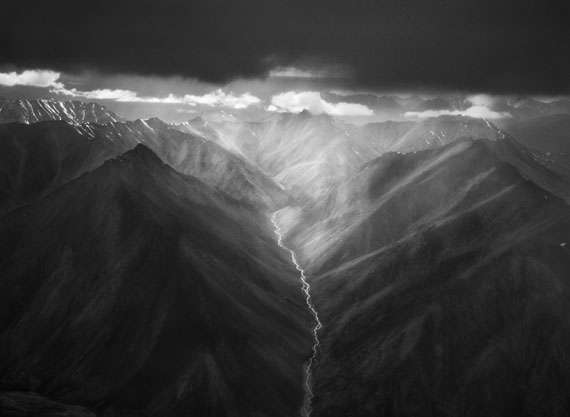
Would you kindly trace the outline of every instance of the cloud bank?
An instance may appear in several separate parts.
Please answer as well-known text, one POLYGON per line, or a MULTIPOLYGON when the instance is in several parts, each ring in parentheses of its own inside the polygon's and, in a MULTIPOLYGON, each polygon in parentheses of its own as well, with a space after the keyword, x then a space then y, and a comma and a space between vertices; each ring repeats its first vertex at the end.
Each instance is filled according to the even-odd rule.
POLYGON ((227 94, 223 90, 219 89, 201 96, 197 95, 190 95, 178 96, 171 94, 165 97, 158 97, 140 96, 135 92, 130 90, 116 89, 101 89, 86 91, 81 91, 74 88, 68 89, 61 87, 55 87, 50 91, 53 93, 72 97, 99 100, 109 100, 127 103, 179 104, 192 106, 203 105, 213 107, 227 107, 233 109, 244 109, 250 106, 262 102, 259 98, 247 93, 237 96, 232 93, 227 94))
POLYGON ((259 98, 249 93, 244 93, 238 96, 233 95, 233 93, 227 94, 220 89, 218 89, 202 96, 190 95, 185 95, 182 99, 184 104, 197 105, 199 104, 213 107, 216 106, 222 106, 237 109, 243 109, 255 104, 262 102, 259 98))
POLYGON ((306 110, 314 114, 320 114, 325 113, 334 116, 370 116, 374 115, 374 111, 363 104, 341 102, 339 103, 331 103, 324 100, 319 92, 308 91, 306 92, 287 92, 275 95, 271 98, 271 103, 266 109, 270 111, 299 113, 306 110))
POLYGON ((17 86, 48 87, 60 88, 64 85, 58 81, 61 75, 59 72, 57 72, 46 70, 26 70, 20 73, 14 72, 0 73, 0 85, 10 87, 17 86))
POLYGON ((181 96, 177 96, 171 93, 164 97, 141 96, 135 91, 124 89, 97 89, 85 91, 74 88, 68 88, 60 81, 61 73, 49 70, 25 70, 21 72, 0 72, 0 86, 10 87, 23 86, 29 86, 41 88, 49 88, 49 93, 75 98, 80 98, 94 100, 107 100, 127 103, 181 104, 191 106, 225 107, 238 110, 261 103, 261 99, 247 92, 240 95, 235 95, 231 92, 226 94, 221 88, 203 95, 194 95, 188 94, 181 96))
POLYGON ((507 112, 496 112, 483 105, 475 105, 465 110, 429 110, 421 112, 406 112, 403 116, 411 118, 428 118, 437 117, 445 115, 464 116, 483 119, 498 119, 511 117, 511 114, 507 112))
MULTIPOLYGON (((0 63, 18 68, 48 68, 66 73, 88 69, 107 74, 135 74, 145 76, 181 76, 221 85, 237 79, 265 79, 271 70, 297 66, 310 73, 339 65, 351 73, 343 86, 338 78, 328 87, 396 91, 448 91, 554 95, 570 93, 570 49, 564 39, 570 39, 570 6, 562 0, 463 0, 459 1, 393 0, 378 1, 362 0, 296 0, 278 1, 256 0, 161 0, 101 0, 85 2, 74 0, 21 0, 2 2, 3 21, 0 27, 0 63)), ((278 70, 284 76, 308 75, 294 71, 278 70)))

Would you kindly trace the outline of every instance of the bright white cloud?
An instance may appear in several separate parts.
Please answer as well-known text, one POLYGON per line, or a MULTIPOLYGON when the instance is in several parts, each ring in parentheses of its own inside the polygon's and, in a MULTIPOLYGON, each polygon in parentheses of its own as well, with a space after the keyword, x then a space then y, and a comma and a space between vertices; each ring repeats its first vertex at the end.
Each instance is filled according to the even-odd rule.
POLYGON ((470 103, 474 106, 483 106, 488 108, 492 108, 497 100, 493 97, 485 94, 475 94, 477 95, 473 95, 467 96, 465 100, 470 103))
POLYGON ((81 91, 74 88, 69 89, 63 88, 54 88, 50 91, 53 93, 74 97, 78 97, 90 99, 109 100, 125 102, 137 101, 139 98, 135 92, 128 90, 123 90, 119 89, 115 90, 107 89, 100 89, 88 91, 81 91))
POLYGON ((12 87, 13 86, 18 86, 49 87, 61 88, 64 85, 58 81, 61 75, 59 72, 57 72, 46 70, 26 70, 20 73, 14 72, 4 73, 0 73, 0 85, 12 87))
POLYGON ((309 92, 287 92, 275 95, 271 98, 271 103, 266 109, 270 111, 299 113, 306 110, 314 114, 320 114, 324 113, 335 116, 371 116, 374 114, 373 110, 362 104, 341 102, 339 103, 331 103, 323 100, 319 92, 307 91, 309 92))
POLYGON ((236 97, 233 93, 226 94, 221 88, 210 93, 201 96, 191 95, 185 95, 182 101, 186 104, 195 105, 199 104, 213 107, 218 106, 228 107, 234 109, 243 109, 255 104, 262 102, 259 98, 254 96, 249 93, 244 93, 236 97))
POLYGON ((182 99, 178 98, 171 94, 166 97, 141 97, 135 92, 130 90, 116 89, 101 89, 86 91, 82 91, 75 89, 55 88, 50 91, 53 93, 65 95, 73 97, 78 97, 97 100, 109 100, 121 102, 153 103, 176 104, 181 104, 183 103, 182 99))
POLYGON ((534 99, 543 103, 550 103, 554 101, 561 100, 570 100, 570 96, 535 96, 534 99))
POLYGON ((511 117, 510 113, 506 112, 503 113, 494 111, 485 106, 479 105, 475 105, 465 110, 431 110, 420 112, 407 112, 403 115, 406 117, 411 117, 424 118, 437 117, 445 115, 466 116, 474 118, 487 119, 498 119, 511 117))
POLYGON ((226 107, 234 109, 243 109, 260 102, 260 99, 248 93, 246 93, 236 96, 232 93, 228 94, 219 89, 201 96, 193 95, 186 95, 181 97, 170 94, 165 97, 148 97, 140 96, 135 92, 130 90, 114 89, 102 89, 87 91, 82 91, 75 89, 68 89, 61 87, 51 89, 53 93, 65 95, 73 97, 79 97, 88 99, 105 100, 111 100, 121 102, 171 104, 184 104, 192 106, 200 105, 204 105, 212 107, 226 107))

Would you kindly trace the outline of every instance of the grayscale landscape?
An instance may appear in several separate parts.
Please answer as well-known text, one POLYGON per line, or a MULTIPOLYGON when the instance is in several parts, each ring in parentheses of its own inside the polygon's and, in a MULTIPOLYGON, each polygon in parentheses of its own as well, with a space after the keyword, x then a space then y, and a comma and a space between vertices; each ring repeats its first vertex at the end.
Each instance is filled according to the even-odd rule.
POLYGON ((83 417, 563 417, 570 415, 570 53, 563 41, 570 33, 568 6, 557 2, 423 1, 179 1, 131 0, 88 2, 30 0, 4 5, 0 52, 0 416, 83 417))

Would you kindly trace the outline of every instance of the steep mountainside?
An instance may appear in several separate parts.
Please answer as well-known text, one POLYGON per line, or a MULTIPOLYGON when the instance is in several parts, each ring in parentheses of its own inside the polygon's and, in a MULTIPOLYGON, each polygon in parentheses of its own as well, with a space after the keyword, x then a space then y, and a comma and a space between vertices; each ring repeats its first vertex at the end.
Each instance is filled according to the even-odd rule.
POLYGON ((504 140, 490 142, 489 146, 500 159, 511 164, 517 168, 523 177, 530 179, 542 188, 549 191, 570 203, 570 160, 564 153, 557 155, 547 152, 532 151, 521 144, 511 136, 507 135, 504 140))
POLYGON ((73 415, 152 416, 295 416, 303 400, 303 365, 310 353, 310 313, 306 310, 296 271, 283 251, 276 245, 268 216, 191 177, 175 172, 141 144, 132 151, 71 182, 37 202, 13 211, 0 220, 0 349, 0 415, 36 408, 34 415, 54 415, 57 410, 73 415))
MULTIPOLYGON (((533 151, 533 157, 540 163, 548 167, 548 169, 556 173, 560 176, 570 181, 570 115, 566 114, 554 114, 556 115, 546 116, 525 120, 516 119, 512 118, 501 121, 501 127, 508 131, 521 143, 533 151)), ((566 187, 567 193, 570 193, 570 187, 566 187)))
POLYGON ((297 115, 289 114, 276 115, 258 123, 251 123, 236 121, 225 123, 211 123, 198 119, 176 126, 181 131, 192 132, 217 143, 233 153, 246 158, 265 172, 274 177, 304 204, 310 204, 325 195, 344 179, 365 163, 378 156, 389 152, 408 153, 437 148, 464 139, 482 139, 491 144, 497 156, 519 169, 524 176, 557 195, 570 201, 570 165, 563 156, 547 158, 556 162, 551 164, 544 164, 545 155, 527 149, 506 132, 487 120, 461 116, 443 116, 425 119, 418 122, 404 122, 392 121, 367 124, 359 127, 324 116, 312 116, 305 112, 297 115))
POLYGON ((40 99, 38 100, 27 100, 19 99, 17 100, 0 100, 0 124, 16 122, 28 124, 44 121, 57 120, 61 120, 73 123, 101 123, 101 124, 119 121, 122 119, 107 108, 96 103, 83 102, 79 101, 61 101, 40 99))
POLYGON ((204 138, 204 139, 217 140, 217 131, 212 127, 208 121, 200 117, 196 117, 183 123, 174 124, 173 126, 178 129, 186 133, 188 133, 204 138))
POLYGON ((59 121, 0 124, 0 289, 0 361, 0 414, 58 416, 281 416, 297 415, 303 399, 303 364, 311 354, 313 321, 300 287, 299 274, 307 277, 311 287, 305 287, 324 327, 319 331, 318 361, 313 362, 314 417, 409 416, 467 417, 562 416, 570 415, 570 310, 570 208, 560 197, 570 201, 570 166, 554 155, 528 148, 488 120, 448 115, 414 122, 384 122, 357 126, 323 115, 279 113, 253 123, 220 111, 218 115, 174 125, 155 119, 100 124, 59 121), (295 251, 291 255, 277 246, 267 212, 275 210, 284 245, 295 251))
POLYGON ((226 192, 236 199, 244 201, 264 209, 274 210, 288 204, 291 198, 278 183, 244 158, 228 151, 213 141, 205 138, 183 133, 157 119, 151 119, 147 122, 139 121, 146 126, 140 129, 143 133, 138 140, 151 148, 166 162, 180 172, 198 177, 208 184, 219 188, 226 192))
POLYGON ((261 207, 273 209, 287 203, 289 196, 272 180, 246 161, 208 140, 178 131, 157 119, 130 122, 118 122, 102 125, 90 123, 75 125, 60 121, 36 123, 31 125, 9 124, 0 126, 0 213, 44 196, 63 184, 100 165, 106 160, 133 148, 140 142, 150 147, 164 160, 181 172, 199 177, 210 185, 218 187, 236 198, 261 207))
POLYGON ((570 154, 570 115, 566 114, 555 114, 557 115, 548 116, 527 120, 506 119, 501 122, 501 126, 526 146, 532 149, 543 152, 549 152, 553 154, 563 153, 570 154))
POLYGON ((334 119, 325 115, 313 116, 306 112, 298 114, 277 114, 257 123, 235 122, 212 124, 217 133, 215 140, 229 151, 242 155, 278 181, 299 200, 304 201, 319 198, 367 161, 379 155, 368 143, 359 137, 355 126, 334 119))
POLYGON ((48 194, 63 184, 100 165, 107 159, 114 157, 133 146, 130 140, 119 137, 115 142, 107 138, 91 138, 83 127, 73 126, 65 122, 44 122, 27 125, 17 123, 0 125, 0 214, 37 199, 48 194))
POLYGON ((302 255, 308 267, 313 299, 324 326, 320 334, 321 353, 315 373, 315 416, 490 416, 537 415, 564 416, 570 412, 570 358, 565 347, 570 343, 570 282, 569 278, 570 208, 559 199, 520 176, 516 169, 498 159, 483 141, 457 141, 442 148, 403 155, 388 154, 364 166, 318 209, 328 213, 326 238, 318 244, 311 240, 320 232, 303 224, 287 239, 302 255))
POLYGON ((376 123, 365 125, 360 128, 366 138, 375 148, 379 153, 398 152, 404 153, 439 147, 460 139, 484 139, 492 141, 505 138, 505 133, 494 125, 485 120, 461 116, 442 116, 434 118, 429 118, 416 122, 390 122, 376 123))
POLYGON ((460 116, 441 116, 436 118, 429 118, 416 123, 412 122, 389 122, 368 124, 358 128, 364 138, 381 154, 388 152, 408 153, 428 149, 434 149, 461 139, 484 139, 491 148, 500 159, 513 165, 520 171, 523 176, 535 182, 543 188, 570 202, 570 159, 566 158, 564 153, 556 155, 552 152, 546 153, 529 149, 513 137, 489 121, 460 116))
POLYGON ((536 118, 540 118, 546 116, 551 116, 559 114, 570 114, 570 100, 566 99, 560 99, 547 102, 540 101, 530 97, 513 97, 508 99, 500 110, 507 111, 513 116, 515 120, 525 121, 529 121, 536 118))

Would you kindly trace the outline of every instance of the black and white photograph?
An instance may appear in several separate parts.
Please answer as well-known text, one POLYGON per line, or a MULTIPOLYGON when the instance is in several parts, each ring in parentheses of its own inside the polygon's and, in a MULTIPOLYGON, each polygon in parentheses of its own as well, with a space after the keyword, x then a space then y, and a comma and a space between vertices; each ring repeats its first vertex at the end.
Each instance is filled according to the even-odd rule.
POLYGON ((0 417, 570 417, 570 2, 547 0, 0 0, 0 417))

